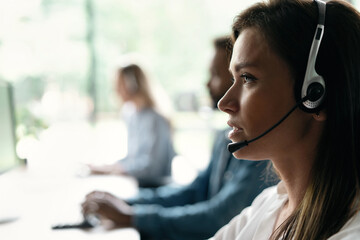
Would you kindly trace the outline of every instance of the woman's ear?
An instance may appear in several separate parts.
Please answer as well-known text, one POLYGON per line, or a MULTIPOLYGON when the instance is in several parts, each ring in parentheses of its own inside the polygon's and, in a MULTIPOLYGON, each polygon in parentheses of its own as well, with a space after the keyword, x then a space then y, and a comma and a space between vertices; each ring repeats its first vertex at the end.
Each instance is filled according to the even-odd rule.
POLYGON ((327 118, 327 116, 325 112, 323 111, 318 112, 313 114, 313 118, 318 121, 325 121, 327 118))

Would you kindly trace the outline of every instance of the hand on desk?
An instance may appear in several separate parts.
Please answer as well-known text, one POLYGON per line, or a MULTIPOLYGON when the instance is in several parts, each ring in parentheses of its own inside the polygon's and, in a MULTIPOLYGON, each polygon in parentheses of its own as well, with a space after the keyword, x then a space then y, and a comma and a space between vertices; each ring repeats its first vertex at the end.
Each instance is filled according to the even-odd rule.
POLYGON ((100 166, 89 164, 86 166, 89 168, 90 172, 90 174, 98 175, 107 174, 122 175, 126 175, 125 171, 123 169, 120 164, 116 163, 109 165, 100 165, 100 166))
POLYGON ((130 206, 124 201, 109 193, 100 191, 94 191, 87 195, 84 203, 82 203, 82 212, 84 216, 92 214, 99 216, 100 219, 106 219, 110 220, 118 227, 125 228, 132 227, 132 218, 133 214, 131 206, 130 206))

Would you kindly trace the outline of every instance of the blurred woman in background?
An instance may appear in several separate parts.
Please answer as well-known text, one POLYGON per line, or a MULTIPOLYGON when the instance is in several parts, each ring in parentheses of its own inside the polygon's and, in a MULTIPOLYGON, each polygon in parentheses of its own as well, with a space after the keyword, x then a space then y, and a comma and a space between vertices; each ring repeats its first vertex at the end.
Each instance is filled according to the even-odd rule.
POLYGON ((128 133, 128 152, 126 157, 111 165, 99 166, 90 165, 91 172, 94 174, 112 174, 129 175, 135 177, 138 181, 140 187, 157 187, 168 183, 171 177, 171 166, 172 160, 175 155, 171 133, 171 129, 170 122, 157 111, 156 104, 151 92, 148 80, 143 70, 136 64, 130 64, 119 68, 118 67, 115 85, 115 90, 118 96, 124 103, 122 110, 128 133))

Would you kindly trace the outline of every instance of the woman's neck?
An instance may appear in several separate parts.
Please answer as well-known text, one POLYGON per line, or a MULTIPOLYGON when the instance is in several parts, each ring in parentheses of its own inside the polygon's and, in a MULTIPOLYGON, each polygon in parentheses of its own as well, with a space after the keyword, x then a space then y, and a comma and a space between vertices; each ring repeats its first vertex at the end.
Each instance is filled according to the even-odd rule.
MULTIPOLYGON (((288 200, 287 201, 282 208, 278 216, 275 227, 277 228, 279 226, 293 213, 300 204, 304 197, 310 181, 311 176, 311 172, 315 157, 314 151, 310 151, 307 155, 303 152, 299 153, 295 153, 290 157, 281 159, 277 159, 273 161, 274 166, 280 176, 285 188, 288 196, 288 200)), ((305 148, 299 147, 300 151, 305 148)))
POLYGON ((137 111, 140 111, 145 108, 150 107, 148 103, 145 101, 146 100, 140 97, 136 97, 136 95, 131 101, 133 102, 135 106, 137 111))
POLYGON ((290 148, 286 148, 272 159, 273 164, 285 186, 288 196, 288 204, 284 207, 289 216, 299 205, 302 201, 311 180, 312 169, 314 165, 318 150, 318 145, 322 132, 324 122, 312 121, 308 128, 308 134, 306 134, 295 144, 290 148))
POLYGON ((297 208, 301 203, 303 199, 307 189, 309 181, 309 177, 301 176, 297 177, 291 176, 286 177, 282 175, 281 180, 282 178, 282 184, 284 184, 284 186, 288 195, 288 199, 287 200, 282 207, 279 213, 275 223, 274 229, 277 229, 297 208))

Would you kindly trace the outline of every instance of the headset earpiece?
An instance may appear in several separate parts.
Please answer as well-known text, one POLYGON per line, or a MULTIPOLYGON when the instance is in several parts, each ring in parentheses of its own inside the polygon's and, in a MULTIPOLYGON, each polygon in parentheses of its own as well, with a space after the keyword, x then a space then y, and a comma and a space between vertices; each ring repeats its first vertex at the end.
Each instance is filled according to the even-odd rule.
POLYGON ((322 85, 318 82, 314 82, 308 87, 307 92, 307 96, 309 101, 312 102, 317 102, 322 97, 324 93, 324 89, 323 85, 322 85))
POLYGON ((307 112, 317 112, 321 107, 325 94, 325 82, 322 77, 316 72, 315 67, 316 60, 321 41, 324 33, 325 15, 326 7, 326 3, 320 0, 313 0, 317 3, 319 11, 319 18, 309 55, 306 71, 301 93, 301 99, 308 99, 305 101, 303 101, 303 106, 300 108, 307 112))

